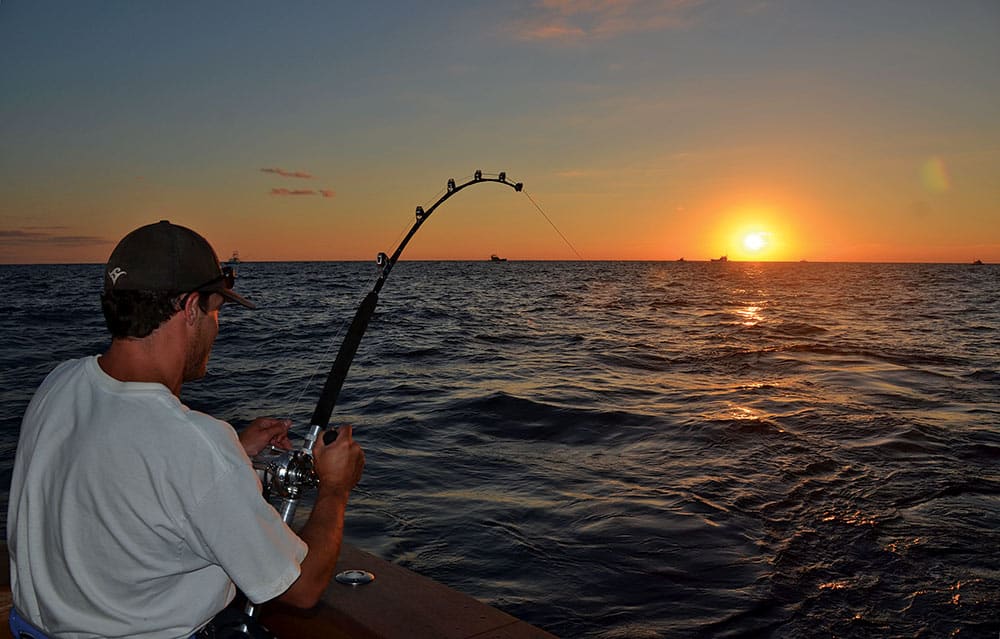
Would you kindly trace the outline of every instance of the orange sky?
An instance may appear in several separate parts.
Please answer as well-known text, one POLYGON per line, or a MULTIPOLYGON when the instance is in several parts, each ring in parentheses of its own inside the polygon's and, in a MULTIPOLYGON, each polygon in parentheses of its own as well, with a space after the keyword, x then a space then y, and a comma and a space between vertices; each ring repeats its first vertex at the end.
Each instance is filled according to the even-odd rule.
POLYGON ((5 3, 0 10, 0 263, 103 262, 118 238, 134 227, 163 218, 189 225, 209 237, 223 258, 237 249, 245 260, 367 260, 392 249, 412 222, 415 205, 430 205, 449 179, 502 171, 520 182, 573 246, 569 247, 524 194, 493 184, 467 189, 447 202, 415 237, 403 259, 486 259, 492 253, 523 259, 703 260, 726 255, 735 260, 1000 262, 1000 73, 1000 5, 991 2, 941 3, 919 1, 866 5, 635 1, 597 1, 434 7, 416 15, 406 3, 365 7, 299 6, 279 19, 261 10, 213 3, 196 22, 169 4, 119 7, 115 12, 95 12, 74 3, 5 3), (743 242, 752 233, 764 245, 752 251, 743 242))

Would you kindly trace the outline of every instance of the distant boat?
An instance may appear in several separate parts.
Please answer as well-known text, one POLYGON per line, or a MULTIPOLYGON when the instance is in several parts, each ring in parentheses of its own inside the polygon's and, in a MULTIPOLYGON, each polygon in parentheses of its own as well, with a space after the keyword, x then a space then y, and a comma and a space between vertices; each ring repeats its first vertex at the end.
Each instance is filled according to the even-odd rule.
POLYGON ((229 260, 220 264, 220 268, 229 269, 235 275, 237 271, 237 267, 242 263, 239 257, 238 251, 234 251, 231 256, 229 260))
POLYGON ((975 261, 974 259, 973 265, 983 265, 983 263, 980 259, 976 259, 975 261))
POLYGON ((680 262, 684 262, 685 260, 685 258, 683 257, 681 257, 676 261, 680 262))
POLYGON ((491 263, 492 262, 506 262, 508 258, 502 258, 495 254, 492 254, 490 258, 491 263))
POLYGON ((727 262, 728 260, 728 256, 726 255, 720 256, 722 257, 716 259, 714 258, 710 261, 715 262, 727 262))

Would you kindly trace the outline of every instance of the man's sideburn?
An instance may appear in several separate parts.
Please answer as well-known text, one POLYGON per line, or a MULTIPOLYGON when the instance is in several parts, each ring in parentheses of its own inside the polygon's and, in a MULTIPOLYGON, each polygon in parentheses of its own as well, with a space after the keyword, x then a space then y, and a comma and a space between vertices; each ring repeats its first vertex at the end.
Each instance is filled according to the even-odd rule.
POLYGON ((194 337, 188 344, 184 375, 184 382, 200 379, 206 375, 211 350, 219 330, 218 317, 218 308, 203 312, 199 307, 197 311, 199 316, 196 320, 194 337))

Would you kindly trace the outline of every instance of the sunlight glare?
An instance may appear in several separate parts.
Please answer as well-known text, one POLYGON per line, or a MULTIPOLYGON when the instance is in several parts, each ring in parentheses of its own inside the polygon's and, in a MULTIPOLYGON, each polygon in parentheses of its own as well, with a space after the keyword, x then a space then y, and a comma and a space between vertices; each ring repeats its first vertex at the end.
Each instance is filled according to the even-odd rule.
POLYGON ((744 236, 743 243, 744 248, 751 252, 755 253, 765 248, 768 243, 768 234, 764 232, 753 232, 744 236))
POLYGON ((713 260, 723 254, 733 261, 777 261, 798 260, 803 256, 797 254, 793 219, 788 210, 793 206, 764 202, 749 202, 745 200, 734 205, 721 207, 720 214, 716 220, 714 241, 706 251, 713 260))

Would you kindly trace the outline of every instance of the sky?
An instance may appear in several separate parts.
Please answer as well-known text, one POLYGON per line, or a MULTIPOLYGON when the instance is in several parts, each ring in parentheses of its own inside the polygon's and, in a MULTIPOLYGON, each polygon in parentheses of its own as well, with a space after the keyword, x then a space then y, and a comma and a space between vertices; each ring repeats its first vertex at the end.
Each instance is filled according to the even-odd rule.
POLYGON ((1000 1, 560 0, 485 2, 61 1, 1 0, 0 5, 0 263, 101 263, 128 230, 165 218, 205 234, 223 259, 238 250, 243 260, 370 260, 393 249, 414 220, 414 208, 434 203, 450 177, 464 183, 478 170, 524 183, 524 193, 490 182, 464 189, 441 206, 415 236, 401 259, 481 260, 495 253, 513 260, 706 260, 726 255, 732 260, 1000 263, 1000 1))

